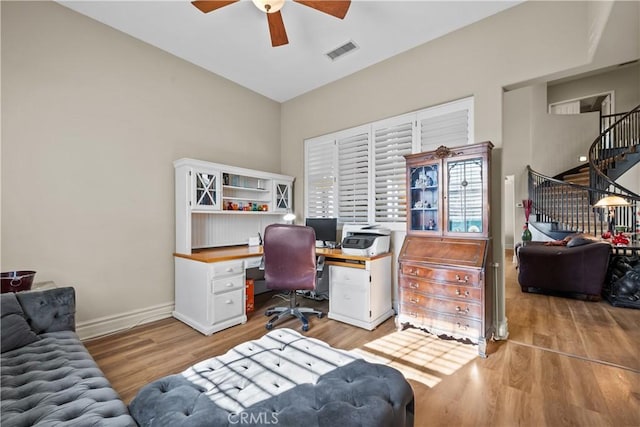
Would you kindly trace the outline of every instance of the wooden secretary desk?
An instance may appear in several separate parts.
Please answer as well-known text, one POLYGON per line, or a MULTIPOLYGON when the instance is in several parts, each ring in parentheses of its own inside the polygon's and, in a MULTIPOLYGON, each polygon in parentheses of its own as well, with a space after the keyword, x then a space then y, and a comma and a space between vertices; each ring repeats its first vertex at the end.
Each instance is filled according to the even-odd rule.
POLYGON ((452 148, 441 146, 436 150, 406 156, 407 176, 407 233, 399 257, 399 313, 396 320, 398 328, 414 326, 436 335, 442 335, 478 345, 479 356, 486 357, 486 345, 493 332, 493 269, 491 265, 491 239, 489 231, 490 173, 491 141, 452 148))

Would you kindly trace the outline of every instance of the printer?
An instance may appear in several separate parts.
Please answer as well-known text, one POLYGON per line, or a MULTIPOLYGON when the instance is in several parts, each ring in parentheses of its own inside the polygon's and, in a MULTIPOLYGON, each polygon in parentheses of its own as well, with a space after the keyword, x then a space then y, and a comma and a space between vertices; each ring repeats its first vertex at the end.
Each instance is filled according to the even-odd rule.
POLYGON ((342 232, 343 236, 341 245, 343 253, 349 255, 368 256, 368 257, 384 253, 389 251, 390 241, 390 230, 377 225, 357 224, 344 224, 342 232))

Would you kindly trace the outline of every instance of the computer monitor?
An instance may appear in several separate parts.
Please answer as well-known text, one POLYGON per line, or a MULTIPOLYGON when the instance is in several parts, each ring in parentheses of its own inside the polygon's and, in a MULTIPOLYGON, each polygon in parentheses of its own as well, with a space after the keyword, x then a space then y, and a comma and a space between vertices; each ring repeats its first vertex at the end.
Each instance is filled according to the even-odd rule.
POLYGON ((322 241, 324 246, 327 246, 327 242, 337 242, 337 218, 306 218, 306 226, 312 227, 315 231, 316 237, 316 241, 322 241))

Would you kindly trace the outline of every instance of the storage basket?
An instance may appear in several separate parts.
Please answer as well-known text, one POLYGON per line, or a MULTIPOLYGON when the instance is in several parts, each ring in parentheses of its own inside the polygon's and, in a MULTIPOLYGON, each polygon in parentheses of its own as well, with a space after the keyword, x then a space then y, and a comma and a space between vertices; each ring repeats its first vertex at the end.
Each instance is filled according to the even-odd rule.
POLYGON ((1 272, 1 293, 14 292, 30 290, 33 282, 34 277, 36 273, 35 271, 13 271, 9 272, 1 272))

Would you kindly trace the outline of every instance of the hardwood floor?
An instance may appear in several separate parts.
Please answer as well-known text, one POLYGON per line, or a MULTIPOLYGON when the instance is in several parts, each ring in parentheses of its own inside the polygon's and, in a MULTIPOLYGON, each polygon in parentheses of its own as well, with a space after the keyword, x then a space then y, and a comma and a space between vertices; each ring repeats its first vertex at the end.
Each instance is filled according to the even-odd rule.
MULTIPOLYGON (((508 255, 506 259, 507 314, 510 339, 489 344, 489 358, 479 359, 476 347, 438 339, 417 330, 397 331, 392 318, 371 332, 329 319, 310 318, 310 329, 305 335, 320 339, 336 347, 353 350, 374 361, 390 364, 403 372, 413 386, 416 402, 415 426, 640 426, 640 310, 611 307, 606 301, 590 302, 542 295, 522 293, 517 283, 516 271, 508 255)), ((251 314, 248 322, 206 337, 175 319, 167 319, 85 342, 86 346, 122 398, 129 403, 144 384, 163 376, 181 371, 198 361, 221 354, 241 342, 263 336, 266 318, 261 314, 267 306, 284 304, 269 294, 256 296, 256 312, 251 314)), ((327 311, 328 303, 301 299, 302 304, 322 307, 327 311)), ((299 330, 297 319, 280 325, 299 330)))

